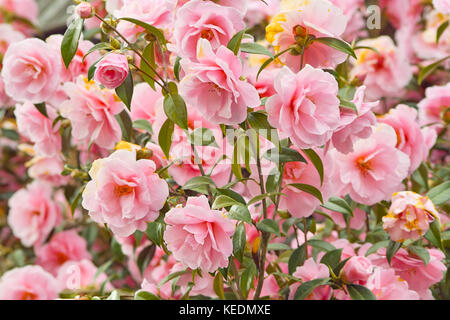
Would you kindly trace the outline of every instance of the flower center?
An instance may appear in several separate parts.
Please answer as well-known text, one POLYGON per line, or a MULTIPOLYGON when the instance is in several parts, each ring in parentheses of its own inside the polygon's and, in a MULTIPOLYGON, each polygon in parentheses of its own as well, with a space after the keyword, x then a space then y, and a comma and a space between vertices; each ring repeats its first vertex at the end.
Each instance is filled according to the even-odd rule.
POLYGON ((200 37, 209 41, 211 41, 214 37, 214 33, 210 30, 212 29, 205 29, 207 30, 202 30, 200 34, 200 37))
POLYGON ((370 161, 366 161, 365 157, 361 157, 356 160, 356 163, 361 172, 365 174, 368 171, 372 169, 370 161))
POLYGON ((124 185, 120 186, 115 186, 115 187, 114 191, 116 195, 120 197, 126 195, 127 195, 133 192, 133 187, 131 187, 127 185, 124 185))
POLYGON ((56 255, 57 261, 59 265, 61 265, 65 263, 65 262, 69 260, 68 256, 65 253, 61 252, 57 252, 56 255))
POLYGON ((22 296, 22 299, 20 300, 35 300, 37 299, 37 295, 36 294, 31 292, 25 291, 22 296))

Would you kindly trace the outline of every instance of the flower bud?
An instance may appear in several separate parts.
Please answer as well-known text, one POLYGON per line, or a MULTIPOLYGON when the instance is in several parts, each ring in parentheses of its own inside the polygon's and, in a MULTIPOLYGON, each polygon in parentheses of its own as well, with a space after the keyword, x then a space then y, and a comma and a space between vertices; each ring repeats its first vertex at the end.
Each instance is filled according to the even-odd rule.
POLYGON ((76 8, 76 13, 83 19, 87 19, 93 17, 95 12, 94 9, 90 3, 83 1, 85 2, 81 2, 76 8))

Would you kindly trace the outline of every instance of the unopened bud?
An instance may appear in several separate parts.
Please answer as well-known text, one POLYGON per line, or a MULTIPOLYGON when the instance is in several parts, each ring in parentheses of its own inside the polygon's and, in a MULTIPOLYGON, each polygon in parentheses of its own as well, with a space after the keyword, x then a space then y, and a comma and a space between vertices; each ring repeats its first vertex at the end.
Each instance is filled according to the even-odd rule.
POLYGON ((86 19, 90 18, 94 16, 95 11, 93 7, 89 2, 83 1, 76 7, 76 12, 82 19, 86 19))
POLYGON ((113 48, 117 50, 119 50, 121 48, 121 44, 120 41, 115 38, 111 37, 110 38, 110 43, 112 47, 113 48))
POLYGON ((136 154, 136 156, 137 160, 146 159, 151 159, 153 155, 153 151, 151 149, 145 148, 141 148, 143 149, 138 150, 136 154))

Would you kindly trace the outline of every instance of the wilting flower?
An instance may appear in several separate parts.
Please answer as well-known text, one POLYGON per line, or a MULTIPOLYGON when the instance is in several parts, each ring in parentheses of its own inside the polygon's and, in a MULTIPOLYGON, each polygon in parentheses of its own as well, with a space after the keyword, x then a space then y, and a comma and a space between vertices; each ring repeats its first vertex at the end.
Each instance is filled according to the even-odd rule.
POLYGON ((106 223, 111 230, 119 236, 125 237, 131 235, 137 230, 145 231, 148 222, 156 219, 169 194, 167 183, 155 173, 155 165, 153 161, 144 159, 136 160, 136 151, 118 150, 107 158, 95 160, 89 173, 92 179, 87 185, 83 195, 82 206, 88 210, 91 218, 99 223, 106 223))
POLYGON ((439 219, 439 215, 433 203, 429 198, 410 191, 403 191, 405 192, 394 193, 392 200, 392 204, 387 215, 383 219, 383 225, 385 230, 389 233, 392 240, 402 242, 408 239, 416 240, 421 238, 428 230, 430 222, 435 219, 439 219))
POLYGON ((166 214, 165 221, 168 225, 164 234, 164 239, 167 244, 167 248, 171 251, 176 259, 193 270, 199 268, 206 272, 214 272, 220 267, 226 267, 228 264, 228 258, 232 253, 233 247, 231 237, 234 233, 235 227, 233 222, 225 217, 221 211, 211 210, 206 196, 194 197, 188 199, 185 207, 177 207, 172 209, 166 214))

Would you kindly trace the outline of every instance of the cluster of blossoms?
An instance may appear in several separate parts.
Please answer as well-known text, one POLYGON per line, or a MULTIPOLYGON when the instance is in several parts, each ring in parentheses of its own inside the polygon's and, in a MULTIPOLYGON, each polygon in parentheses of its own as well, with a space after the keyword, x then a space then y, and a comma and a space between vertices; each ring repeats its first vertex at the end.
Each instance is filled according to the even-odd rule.
POLYGON ((450 299, 448 277, 450 250, 450 73, 450 0, 420 1, 380 0, 372 11, 363 0, 76 0, 65 33, 37 38, 38 6, 34 0, 0 0, 0 299, 28 300, 65 298, 86 299, 183 299, 196 296, 205 299, 283 299, 336 300, 365 299, 391 300, 450 299))

